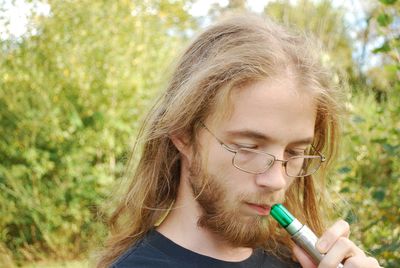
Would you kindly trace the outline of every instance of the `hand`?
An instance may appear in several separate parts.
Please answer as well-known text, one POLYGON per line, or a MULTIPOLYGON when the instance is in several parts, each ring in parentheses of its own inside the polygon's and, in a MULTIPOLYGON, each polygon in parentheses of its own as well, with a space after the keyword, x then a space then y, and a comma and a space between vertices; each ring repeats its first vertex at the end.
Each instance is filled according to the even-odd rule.
POLYGON ((303 268, 337 268, 338 264, 343 262, 344 268, 379 268, 380 266, 377 260, 371 257, 366 256, 366 254, 350 240, 349 241, 350 228, 348 223, 342 220, 340 220, 328 229, 319 239, 316 246, 319 251, 325 255, 318 266, 313 263, 311 258, 301 248, 296 245, 293 249, 293 252, 303 268))

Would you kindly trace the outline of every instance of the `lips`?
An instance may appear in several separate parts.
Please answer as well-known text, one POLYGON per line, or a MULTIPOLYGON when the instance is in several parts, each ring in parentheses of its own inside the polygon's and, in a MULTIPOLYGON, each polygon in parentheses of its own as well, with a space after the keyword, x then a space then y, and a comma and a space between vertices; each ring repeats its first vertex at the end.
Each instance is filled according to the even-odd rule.
POLYGON ((267 205, 263 205, 251 203, 246 203, 249 207, 257 212, 257 214, 265 216, 270 214, 271 206, 267 205))

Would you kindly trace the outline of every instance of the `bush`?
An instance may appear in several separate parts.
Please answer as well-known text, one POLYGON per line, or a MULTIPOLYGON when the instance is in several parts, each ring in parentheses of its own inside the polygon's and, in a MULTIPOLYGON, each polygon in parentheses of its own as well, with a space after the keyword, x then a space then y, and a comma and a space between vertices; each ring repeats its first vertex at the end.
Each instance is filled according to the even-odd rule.
POLYGON ((104 232, 101 221, 97 219, 98 209, 115 180, 120 177, 129 147, 129 137, 134 136, 140 118, 161 81, 157 77, 177 47, 184 40, 184 35, 171 34, 176 25, 188 29, 191 23, 180 2, 153 3, 154 7, 130 1, 85 1, 77 3, 68 1, 49 1, 51 12, 50 16, 32 17, 37 31, 17 42, 2 41, 0 55, 0 192, 0 256, 8 259, 7 266, 14 261, 35 260, 51 257, 67 259, 82 255, 99 242, 104 232), (176 14, 168 17, 164 14, 176 14))
POLYGON ((375 96, 358 93, 352 97, 349 106, 351 114, 350 119, 346 124, 343 137, 342 152, 337 174, 334 178, 342 196, 348 203, 345 209, 346 219, 351 223, 353 239, 379 260, 384 267, 400 267, 400 224, 400 209, 398 205, 400 201, 400 164, 399 160, 400 148, 400 96, 399 87, 394 89, 387 101, 380 102, 376 101, 375 96))

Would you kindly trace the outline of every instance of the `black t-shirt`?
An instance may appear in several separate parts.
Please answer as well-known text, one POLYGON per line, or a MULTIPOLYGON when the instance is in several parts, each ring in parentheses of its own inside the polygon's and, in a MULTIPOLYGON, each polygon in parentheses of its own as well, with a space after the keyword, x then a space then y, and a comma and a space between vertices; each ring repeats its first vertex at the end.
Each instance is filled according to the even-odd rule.
POLYGON ((165 268, 186 268, 190 267, 197 268, 245 268, 250 267, 259 268, 263 267, 276 268, 296 268, 301 267, 298 263, 290 262, 286 263, 274 256, 268 255, 261 249, 256 249, 250 257, 240 262, 232 262, 224 261, 196 253, 176 244, 155 230, 151 230, 146 236, 123 254, 111 267, 114 268, 156 268, 160 267, 165 268))

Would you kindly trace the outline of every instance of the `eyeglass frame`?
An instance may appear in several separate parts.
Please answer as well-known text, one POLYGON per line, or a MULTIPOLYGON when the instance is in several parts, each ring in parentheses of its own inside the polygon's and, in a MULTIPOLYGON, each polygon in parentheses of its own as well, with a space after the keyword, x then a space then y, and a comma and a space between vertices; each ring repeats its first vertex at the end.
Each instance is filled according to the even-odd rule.
POLYGON ((311 144, 311 148, 318 154, 316 155, 311 155, 293 156, 286 160, 282 160, 277 158, 273 155, 269 153, 262 151, 256 150, 249 148, 243 148, 235 149, 231 148, 215 135, 204 123, 200 121, 201 125, 218 141, 223 148, 235 155, 232 158, 232 165, 236 168, 244 172, 251 174, 262 174, 269 170, 276 162, 281 162, 287 176, 291 177, 298 178, 309 176, 315 173, 321 167, 322 163, 326 161, 326 157, 323 155, 311 144), (256 153, 258 154, 271 156, 273 159, 272 163, 268 166, 261 172, 252 172, 244 169, 236 165, 234 160, 238 152, 244 149, 248 151, 256 153), (307 156, 312 157, 319 156, 321 161, 319 165, 312 173, 305 175, 299 175, 297 176, 289 175, 287 171, 287 164, 291 159, 298 158, 306 158, 307 156))

